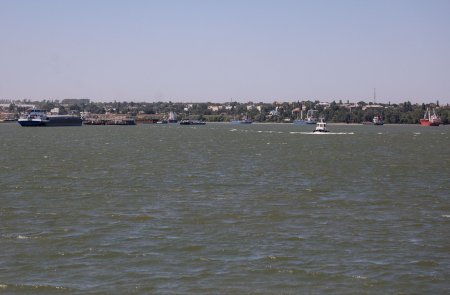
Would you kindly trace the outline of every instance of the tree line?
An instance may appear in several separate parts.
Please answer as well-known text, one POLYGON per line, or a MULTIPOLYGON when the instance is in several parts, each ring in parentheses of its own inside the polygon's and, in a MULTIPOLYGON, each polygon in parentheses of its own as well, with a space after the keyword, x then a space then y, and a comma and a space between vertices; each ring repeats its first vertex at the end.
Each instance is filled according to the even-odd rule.
POLYGON ((233 102, 222 104, 206 102, 202 103, 156 102, 92 102, 86 103, 86 99, 81 103, 64 104, 57 100, 50 100, 36 101, 24 100, 10 103, 6 111, 19 113, 26 111, 26 107, 20 107, 20 104, 31 104, 43 110, 48 111, 58 107, 60 114, 87 112, 95 114, 103 114, 107 113, 118 114, 126 114, 130 116, 144 115, 157 117, 166 115, 170 112, 175 112, 179 118, 194 118, 218 122, 224 122, 244 116, 250 117, 257 122, 289 122, 299 117, 302 109, 305 116, 308 109, 316 110, 318 115, 324 117, 326 121, 337 123, 359 123, 372 120, 374 116, 381 115, 387 124, 417 124, 424 115, 427 108, 435 109, 444 124, 448 124, 450 119, 450 105, 441 106, 437 103, 421 104, 413 104, 409 101, 397 104, 381 104, 375 105, 371 103, 360 102, 353 104, 332 101, 328 104, 324 104, 317 101, 305 101, 274 103, 233 102))

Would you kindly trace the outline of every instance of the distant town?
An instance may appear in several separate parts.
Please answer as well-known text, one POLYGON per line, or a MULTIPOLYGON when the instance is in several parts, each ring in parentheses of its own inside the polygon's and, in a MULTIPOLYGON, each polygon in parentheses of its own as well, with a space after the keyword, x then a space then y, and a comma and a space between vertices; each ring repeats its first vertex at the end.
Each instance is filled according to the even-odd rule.
POLYGON ((16 100, 0 99, 0 121, 14 121, 31 109, 39 109, 51 114, 62 115, 71 114, 80 115, 83 120, 116 119, 131 118, 137 122, 155 122, 167 118, 170 113, 175 114, 178 119, 192 119, 210 122, 227 122, 245 117, 250 118, 255 122, 269 122, 288 123, 306 115, 307 110, 314 110, 329 123, 363 123, 371 120, 376 116, 381 116, 386 124, 418 124, 427 109, 432 109, 440 116, 442 124, 449 124, 450 116, 450 105, 440 105, 438 101, 426 104, 414 104, 408 101, 399 104, 368 102, 361 101, 357 102, 343 101, 324 102, 307 100, 293 102, 253 103, 255 102, 199 103, 161 102, 94 102, 89 99, 72 99, 32 101, 28 99, 16 100))

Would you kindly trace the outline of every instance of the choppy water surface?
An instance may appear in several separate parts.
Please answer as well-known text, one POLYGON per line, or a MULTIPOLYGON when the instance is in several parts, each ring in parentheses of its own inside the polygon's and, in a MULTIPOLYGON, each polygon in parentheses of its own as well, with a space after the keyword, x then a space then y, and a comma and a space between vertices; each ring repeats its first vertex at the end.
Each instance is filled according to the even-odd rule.
POLYGON ((313 127, 282 124, 257 124, 247 125, 211 124, 195 127, 174 125, 95 126, 48 128, 24 128, 14 124, 0 124, 0 292, 21 293, 95 293, 222 294, 375 293, 435 294, 448 292, 450 271, 450 126, 431 127, 411 126, 361 126, 329 125, 334 134, 310 134, 313 127))

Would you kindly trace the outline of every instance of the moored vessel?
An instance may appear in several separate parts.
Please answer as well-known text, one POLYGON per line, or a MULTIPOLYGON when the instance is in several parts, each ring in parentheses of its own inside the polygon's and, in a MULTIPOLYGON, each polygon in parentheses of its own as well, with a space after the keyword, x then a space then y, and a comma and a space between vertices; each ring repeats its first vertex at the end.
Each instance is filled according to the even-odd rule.
POLYGON ((300 112, 300 118, 295 119, 293 122, 294 125, 304 125, 308 123, 303 119, 303 108, 300 112))
POLYGON ((308 110, 307 114, 306 123, 307 124, 316 124, 317 122, 316 112, 318 111, 315 110, 308 110))
POLYGON ((19 124, 24 127, 33 127, 44 126, 48 127, 65 126, 82 126, 82 120, 80 116, 72 115, 53 115, 47 116, 45 112, 41 110, 37 109, 32 109, 26 114, 22 116, 17 120, 19 124))
POLYGON ((240 120, 236 120, 236 119, 230 121, 230 123, 235 124, 249 124, 253 123, 252 119, 247 115, 245 116, 240 120))
POLYGON ((21 116, 18 120, 18 122, 21 126, 26 127, 30 127, 45 126, 49 121, 49 120, 45 112, 38 109, 33 109, 26 114, 21 116))
POLYGON ((204 121, 196 120, 184 119, 179 122, 180 125, 204 125, 207 123, 204 121))
POLYGON ((249 124, 253 123, 252 119, 247 115, 246 116, 242 118, 241 123, 244 124, 249 124))
POLYGON ((372 121, 374 125, 383 125, 384 123, 384 121, 382 117, 380 116, 382 115, 376 115, 375 117, 374 115, 373 121, 372 121))
POLYGON ((176 114, 175 113, 171 111, 169 114, 168 123, 177 123, 178 121, 176 117, 176 114))
POLYGON ((433 109, 432 113, 428 107, 426 111, 425 110, 424 118, 420 119, 420 124, 423 126, 438 126, 441 124, 441 120, 439 116, 437 115, 436 114, 434 109, 433 109))
POLYGON ((119 119, 106 120, 104 125, 136 125, 136 122, 134 118, 117 118, 119 119))

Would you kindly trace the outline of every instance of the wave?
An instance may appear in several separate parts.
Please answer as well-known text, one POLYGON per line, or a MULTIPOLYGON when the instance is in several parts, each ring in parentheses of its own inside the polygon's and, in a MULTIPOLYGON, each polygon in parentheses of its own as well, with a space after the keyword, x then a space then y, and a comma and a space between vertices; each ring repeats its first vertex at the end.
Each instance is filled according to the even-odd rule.
POLYGON ((10 239, 26 240, 29 239, 36 239, 41 238, 43 233, 41 231, 40 233, 36 233, 20 234, 12 233, 14 234, 3 234, 0 236, 1 238, 10 239))
POLYGON ((0 290, 11 291, 18 291, 20 290, 33 293, 36 292, 42 292, 61 291, 74 291, 74 289, 62 286, 57 285, 39 284, 0 284, 0 290))

